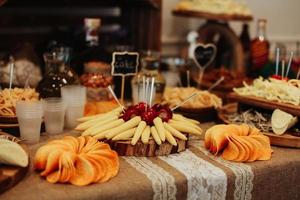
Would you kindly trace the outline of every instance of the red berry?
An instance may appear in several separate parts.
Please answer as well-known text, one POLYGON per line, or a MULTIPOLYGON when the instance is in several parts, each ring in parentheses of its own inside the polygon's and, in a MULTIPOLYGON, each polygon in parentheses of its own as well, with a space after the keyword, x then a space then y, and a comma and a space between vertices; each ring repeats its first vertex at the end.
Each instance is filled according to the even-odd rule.
POLYGON ((150 108, 148 110, 141 115, 142 120, 146 122, 149 126, 152 126, 153 125, 153 121, 157 116, 158 113, 154 110, 154 109, 150 108))
POLYGON ((139 115, 138 111, 135 109, 133 108, 135 107, 130 106, 129 108, 124 111, 126 112, 124 112, 122 117, 124 121, 127 121, 134 117, 139 115))
POLYGON ((160 104, 154 104, 152 107, 154 110, 159 111, 163 106, 160 104))
POLYGON ((141 114, 143 114, 147 109, 148 111, 149 107, 145 102, 141 102, 134 106, 134 108, 141 114))
POLYGON ((163 106, 158 112, 158 116, 163 120, 161 121, 168 122, 171 118, 172 120, 173 113, 170 109, 169 107, 165 106, 163 106))

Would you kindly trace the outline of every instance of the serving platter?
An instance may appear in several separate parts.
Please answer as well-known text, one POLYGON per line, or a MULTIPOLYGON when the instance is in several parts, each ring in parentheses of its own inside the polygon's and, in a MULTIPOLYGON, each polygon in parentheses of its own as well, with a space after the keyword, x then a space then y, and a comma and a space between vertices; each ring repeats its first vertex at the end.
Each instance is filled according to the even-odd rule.
POLYGON ((214 107, 210 106, 211 107, 193 108, 179 107, 179 108, 175 110, 175 112, 181 114, 186 117, 197 120, 201 122, 206 122, 215 120, 217 116, 217 111, 214 107))
POLYGON ((138 141, 136 145, 131 145, 131 141, 127 140, 128 141, 119 141, 105 140, 104 142, 108 143, 110 145, 111 149, 115 150, 118 154, 120 156, 128 156, 147 157, 152 157, 159 156, 168 155, 181 152, 185 150, 187 147, 187 141, 177 139, 176 137, 177 146, 172 146, 169 142, 165 142, 160 145, 157 145, 153 138, 150 138, 148 144, 143 144, 141 140, 138 141))
POLYGON ((234 15, 218 14, 214 14, 205 12, 186 10, 176 10, 176 9, 172 11, 173 15, 185 17, 189 17, 202 18, 210 20, 214 20, 233 21, 249 21, 253 20, 253 17, 249 15, 250 16, 238 15, 234 15))
POLYGON ((18 123, 17 116, 1 116, 0 114, 0 124, 17 124, 18 123))
MULTIPOLYGON (((300 148, 300 137, 298 137, 291 134, 294 134, 290 131, 287 131, 285 134, 281 135, 277 135, 271 132, 266 133, 265 131, 263 134, 269 137, 271 145, 275 146, 288 147, 296 148, 300 148)), ((237 112, 238 110, 238 104, 236 103, 231 103, 222 107, 222 108, 218 110, 218 114, 217 115, 220 120, 224 123, 229 124, 233 122, 230 122, 227 116, 228 114, 232 114, 237 112)))
MULTIPOLYGON (((1 193, 9 189, 15 185, 21 180, 23 179, 27 172, 29 168, 29 164, 27 167, 20 167, 16 166, 4 165, 0 164, 0 193, 1 193)), ((17 138, 4 132, 1 132, 0 130, 0 136, 6 136, 11 140, 13 140, 20 144, 27 154, 29 155, 28 146, 17 138)))
POLYGON ((289 113, 293 115, 298 116, 300 117, 300 106, 293 105, 291 104, 278 102, 265 99, 260 97, 250 96, 246 96, 238 95, 237 93, 233 92, 228 95, 228 99, 232 101, 241 103, 242 104, 253 106, 265 109, 270 110, 280 109, 281 110, 289 113))

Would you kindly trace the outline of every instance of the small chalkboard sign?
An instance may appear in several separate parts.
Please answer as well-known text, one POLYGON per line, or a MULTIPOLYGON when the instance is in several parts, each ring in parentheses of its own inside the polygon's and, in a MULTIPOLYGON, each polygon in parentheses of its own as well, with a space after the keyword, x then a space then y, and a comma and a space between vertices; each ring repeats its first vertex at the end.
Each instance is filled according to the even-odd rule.
POLYGON ((112 62, 112 69, 111 74, 114 76, 132 76, 137 74, 138 70, 139 58, 139 54, 136 52, 115 52, 113 53, 112 62))
POLYGON ((213 44, 199 44, 195 47, 194 52, 194 58, 200 68, 205 68, 211 64, 215 58, 217 50, 216 51, 216 46, 213 44))

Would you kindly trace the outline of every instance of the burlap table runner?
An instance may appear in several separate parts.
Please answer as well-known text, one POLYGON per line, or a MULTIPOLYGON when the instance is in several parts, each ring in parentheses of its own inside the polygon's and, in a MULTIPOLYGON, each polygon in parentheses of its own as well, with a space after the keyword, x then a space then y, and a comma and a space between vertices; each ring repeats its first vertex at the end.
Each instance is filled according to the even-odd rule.
MULTIPOLYGON (((204 147, 202 140, 191 140, 189 149, 179 154, 154 158, 130 157, 120 157, 120 170, 119 175, 106 183, 100 184, 95 184, 83 187, 79 187, 65 184, 50 184, 38 175, 32 168, 32 163, 30 171, 24 179, 12 189, 0 195, 0 199, 11 200, 34 199, 47 200, 85 199, 89 200, 98 199, 140 199, 144 200, 151 199, 216 199, 300 199, 300 165, 300 150, 294 149, 273 147, 274 152, 271 161, 260 161, 245 164, 226 161, 219 157, 212 156, 204 147)), ((41 141, 41 143, 30 147, 31 161, 38 147, 47 141, 61 136, 51 136, 43 135, 41 141)), ((204 129, 213 124, 203 124, 204 129)), ((67 133, 69 134, 76 135, 76 133, 67 133)))

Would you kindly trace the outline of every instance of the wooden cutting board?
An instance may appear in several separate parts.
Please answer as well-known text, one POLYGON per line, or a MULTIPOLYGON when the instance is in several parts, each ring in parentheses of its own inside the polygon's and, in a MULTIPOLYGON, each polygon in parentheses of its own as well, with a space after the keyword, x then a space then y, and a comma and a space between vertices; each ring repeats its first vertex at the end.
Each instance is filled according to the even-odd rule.
POLYGON ((252 106, 266 109, 271 110, 280 109, 293 115, 298 116, 300 117, 300 106, 298 106, 286 103, 282 103, 265 99, 260 97, 250 96, 246 96, 238 95, 237 93, 233 92, 228 95, 228 99, 239 103, 248 105, 252 106))
MULTIPOLYGON (((285 134, 281 135, 277 135, 273 133, 266 133, 264 132, 263 134, 269 137, 271 145, 275 146, 288 147, 296 148, 300 148, 300 137, 294 136, 293 137, 292 132, 288 131, 285 134)), ((227 114, 231 114, 237 112, 238 104, 234 103, 233 103, 223 106, 218 112, 218 118, 224 123, 228 124, 232 123, 228 120, 227 115, 227 114)))
POLYGON ((111 148, 117 152, 119 156, 128 156, 147 157, 151 157, 167 155, 171 154, 178 153, 185 150, 187 147, 187 141, 181 140, 175 138, 177 143, 177 146, 173 146, 168 142, 166 141, 160 145, 157 145, 154 139, 150 138, 148 144, 143 144, 141 140, 138 141, 136 145, 131 145, 131 141, 115 141, 109 140, 103 141, 109 144, 111 148))
MULTIPOLYGON (((5 165, 0 165, 0 193, 1 193, 9 189, 18 183, 26 174, 29 168, 29 166, 25 167, 26 168, 21 167, 5 165)), ((29 153, 27 145, 21 142, 20 141, 19 139, 6 133, 0 131, 0 137, 1 135, 5 135, 7 136, 11 139, 15 139, 16 142, 20 142, 19 144, 23 147, 27 154, 29 155, 29 153)))

